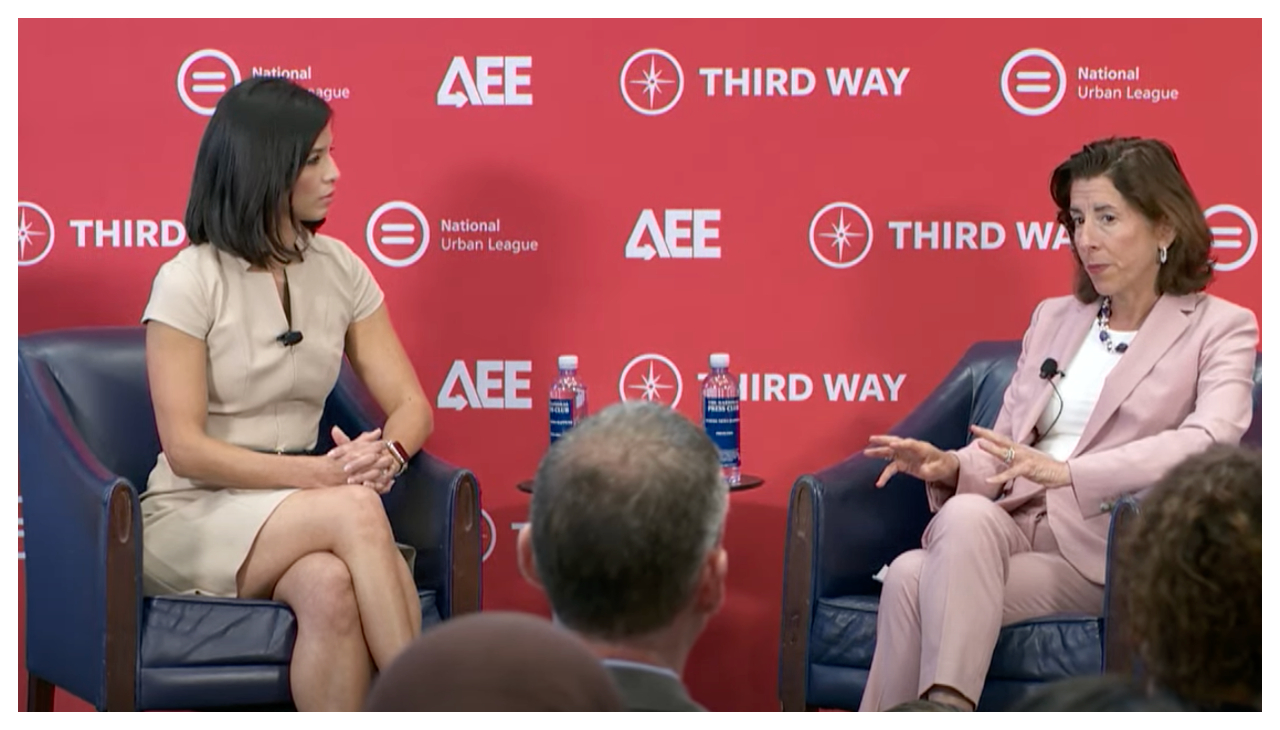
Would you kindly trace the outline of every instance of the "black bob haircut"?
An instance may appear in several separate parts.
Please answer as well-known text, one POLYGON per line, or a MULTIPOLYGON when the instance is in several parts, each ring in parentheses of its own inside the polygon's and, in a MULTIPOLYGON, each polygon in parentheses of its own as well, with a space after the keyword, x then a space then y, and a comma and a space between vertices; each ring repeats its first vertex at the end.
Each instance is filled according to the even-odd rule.
POLYGON ((291 192, 317 138, 332 118, 332 110, 326 102, 299 85, 283 78, 255 77, 238 84, 222 96, 204 132, 197 155, 184 222, 189 240, 193 245, 210 244, 222 251, 246 260, 255 266, 266 268, 273 261, 283 264, 301 260, 303 247, 288 246, 280 226, 288 219, 301 242, 317 230, 323 221, 294 221, 291 212, 291 192))

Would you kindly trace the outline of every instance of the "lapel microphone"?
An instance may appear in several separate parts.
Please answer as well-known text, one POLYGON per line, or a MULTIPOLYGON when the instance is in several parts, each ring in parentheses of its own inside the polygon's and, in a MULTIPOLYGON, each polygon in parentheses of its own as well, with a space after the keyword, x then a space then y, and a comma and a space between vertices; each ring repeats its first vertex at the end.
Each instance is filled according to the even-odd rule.
POLYGON ((282 344, 282 345, 291 347, 296 345, 303 340, 303 336, 301 332, 290 329, 290 330, 283 333, 277 336, 276 340, 282 344))
POLYGON ((1065 372, 1059 370, 1057 361, 1053 358, 1046 358, 1042 363, 1040 367, 1040 371, 1039 375, 1041 379, 1050 380, 1056 376, 1060 375, 1065 377, 1065 372))
POLYGON ((1053 379, 1057 376, 1065 377, 1065 372, 1059 370, 1058 363, 1055 358, 1045 358, 1040 367, 1039 377, 1049 382, 1057 398, 1058 404, 1057 412, 1045 432, 1041 433, 1038 426, 1033 428, 1032 433, 1033 440, 1032 445, 1038 444, 1051 430, 1061 416, 1064 405, 1061 395, 1058 391, 1053 379))

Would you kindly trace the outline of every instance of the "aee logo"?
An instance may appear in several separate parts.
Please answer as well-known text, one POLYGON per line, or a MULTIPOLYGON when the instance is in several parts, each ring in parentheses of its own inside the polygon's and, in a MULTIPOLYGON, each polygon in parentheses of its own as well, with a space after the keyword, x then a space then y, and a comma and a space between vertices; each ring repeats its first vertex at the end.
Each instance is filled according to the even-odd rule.
POLYGON ((532 62, 531 56, 479 56, 474 59, 474 74, 465 57, 454 56, 437 93, 437 105, 460 108, 468 104, 480 106, 524 106, 533 104, 532 92, 521 92, 531 85, 531 75, 518 73, 531 68, 532 62), (460 81, 462 90, 454 90, 460 81))
POLYGON ((634 226, 625 248, 625 258, 649 260, 656 256, 665 259, 721 259, 721 248, 708 242, 719 238, 719 229, 712 224, 720 222, 721 209, 667 209, 662 212, 662 224, 653 209, 645 209, 640 215, 634 226))
POLYGON ((469 406, 478 409, 532 409, 529 374, 532 370, 532 361, 480 360, 475 362, 474 378, 466 360, 455 360, 438 394, 437 408, 462 410, 469 406), (456 393, 460 385, 462 393, 456 393))

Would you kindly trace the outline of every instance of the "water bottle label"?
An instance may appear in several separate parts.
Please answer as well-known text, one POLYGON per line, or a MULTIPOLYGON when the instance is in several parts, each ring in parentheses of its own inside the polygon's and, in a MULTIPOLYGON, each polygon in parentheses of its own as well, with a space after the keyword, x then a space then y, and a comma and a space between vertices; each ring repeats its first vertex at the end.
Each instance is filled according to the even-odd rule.
POLYGON ((550 421, 550 439, 552 444, 570 430, 574 426, 576 408, 574 398, 566 399, 550 399, 549 405, 550 421))
POLYGON ((739 398, 726 398, 706 397, 703 402, 703 421, 706 432, 719 450, 721 467, 740 467, 739 442, 739 398))

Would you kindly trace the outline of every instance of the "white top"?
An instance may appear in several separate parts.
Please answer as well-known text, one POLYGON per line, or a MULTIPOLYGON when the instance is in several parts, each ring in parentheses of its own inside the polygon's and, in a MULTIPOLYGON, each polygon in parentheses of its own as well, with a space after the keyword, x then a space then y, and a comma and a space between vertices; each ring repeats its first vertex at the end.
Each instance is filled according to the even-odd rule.
POLYGON ((558 368, 561 370, 571 369, 576 370, 578 366, 578 357, 575 355, 560 355, 558 358, 558 368))
MULTIPOLYGON (((1096 319, 1075 357, 1061 370, 1065 373, 1053 379, 1058 391, 1052 394, 1036 425, 1037 431, 1044 436, 1034 447, 1061 461, 1065 461, 1074 451, 1103 388, 1107 377, 1124 354, 1109 351, 1100 339, 1100 328, 1096 319)), ((1110 330, 1110 336, 1114 345, 1130 342, 1136 333, 1110 330)))
POLYGON ((726 353, 712 353, 709 358, 709 365, 713 368, 725 368, 729 367, 730 361, 730 356, 726 353))

